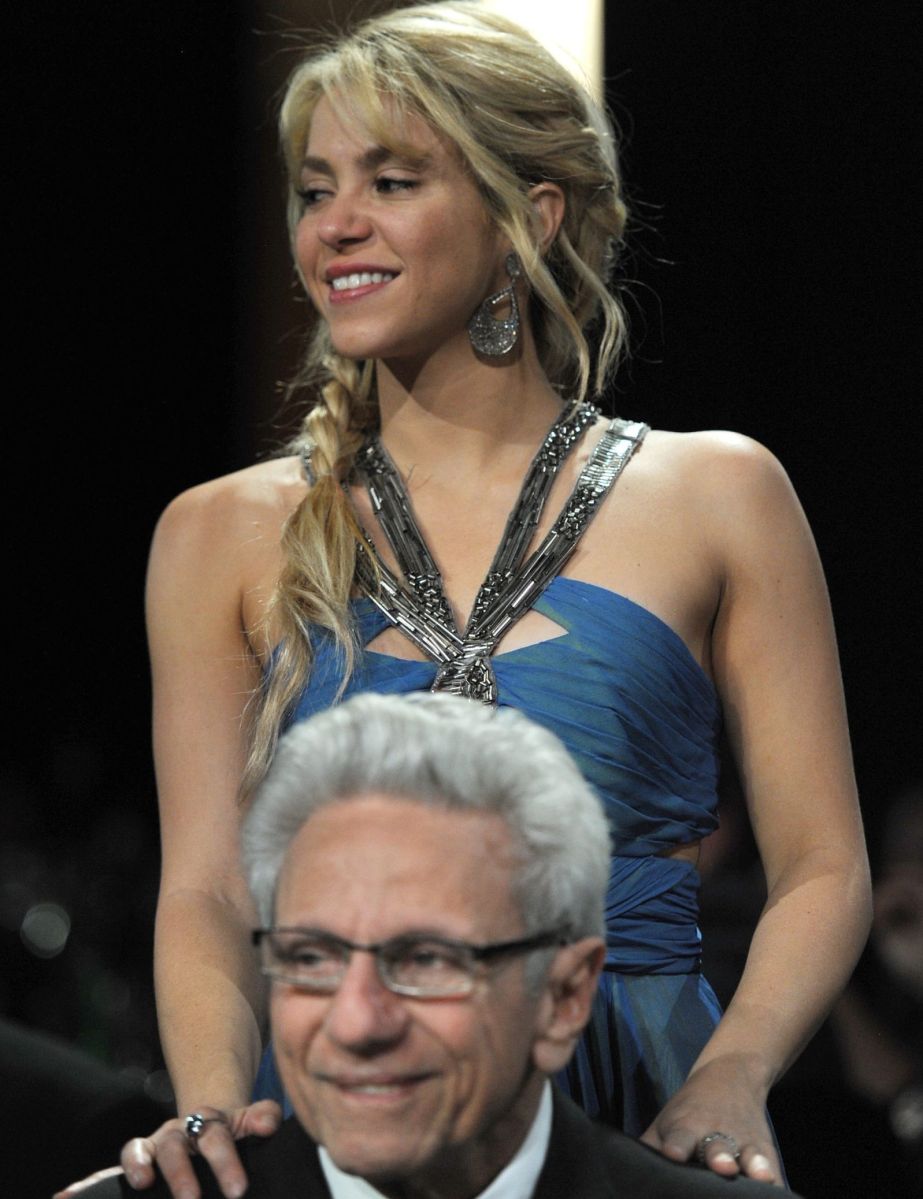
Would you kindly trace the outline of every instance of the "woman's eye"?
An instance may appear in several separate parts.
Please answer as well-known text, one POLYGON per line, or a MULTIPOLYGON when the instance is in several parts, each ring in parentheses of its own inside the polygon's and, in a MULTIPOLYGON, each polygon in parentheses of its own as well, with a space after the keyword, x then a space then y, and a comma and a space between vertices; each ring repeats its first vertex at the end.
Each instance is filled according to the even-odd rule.
POLYGON ((389 177, 380 177, 375 182, 376 190, 383 194, 395 194, 402 191, 409 191, 413 189, 417 186, 417 180, 404 179, 389 177))
POLYGON ((326 189, 314 188, 310 188, 296 189, 296 193, 301 201, 303 208, 307 209, 315 205, 325 196, 332 194, 326 189))

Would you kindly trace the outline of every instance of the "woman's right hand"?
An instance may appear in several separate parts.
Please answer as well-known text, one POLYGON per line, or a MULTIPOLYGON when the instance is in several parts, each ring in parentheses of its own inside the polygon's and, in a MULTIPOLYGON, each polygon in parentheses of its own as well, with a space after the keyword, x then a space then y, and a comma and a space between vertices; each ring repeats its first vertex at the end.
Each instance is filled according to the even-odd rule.
MULTIPOLYGON (((175 1199, 199 1199, 200 1189, 190 1158, 196 1152, 207 1160, 224 1195, 229 1199, 237 1199, 245 1193, 248 1181, 234 1144, 236 1140, 249 1135, 268 1136, 277 1130, 281 1121, 281 1108, 272 1100, 261 1101, 227 1112, 205 1105, 195 1109, 207 1122, 197 1139, 195 1151, 185 1132, 186 1116, 168 1120, 150 1136, 133 1138, 123 1148, 120 1159, 127 1181, 137 1191, 153 1186, 159 1172, 175 1199)), ((95 1175, 56 1193, 53 1199, 76 1199, 85 1186, 100 1176, 95 1175)))

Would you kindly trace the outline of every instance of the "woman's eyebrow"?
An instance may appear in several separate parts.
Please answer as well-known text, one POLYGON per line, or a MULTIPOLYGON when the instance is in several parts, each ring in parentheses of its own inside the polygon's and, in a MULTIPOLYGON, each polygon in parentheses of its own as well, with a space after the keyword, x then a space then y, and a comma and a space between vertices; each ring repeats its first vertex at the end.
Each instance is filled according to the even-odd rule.
MULTIPOLYGON (((356 158, 355 163, 361 170, 372 170, 380 166, 386 161, 393 160, 418 169, 425 167, 430 160, 430 154, 422 154, 410 156, 401 154, 385 146, 377 145, 371 147, 356 158)), ((329 161, 321 157, 305 155, 301 169, 331 176, 335 173, 329 161)))

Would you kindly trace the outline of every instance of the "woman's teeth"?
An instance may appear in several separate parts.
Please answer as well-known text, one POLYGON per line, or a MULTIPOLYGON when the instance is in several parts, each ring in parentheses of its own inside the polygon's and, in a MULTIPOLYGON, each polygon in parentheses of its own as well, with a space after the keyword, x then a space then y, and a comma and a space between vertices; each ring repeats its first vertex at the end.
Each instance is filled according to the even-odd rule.
POLYGON ((331 283, 332 289, 336 291, 342 291, 368 285, 389 282, 395 277, 393 273, 383 272, 363 272, 340 276, 333 279, 331 283))

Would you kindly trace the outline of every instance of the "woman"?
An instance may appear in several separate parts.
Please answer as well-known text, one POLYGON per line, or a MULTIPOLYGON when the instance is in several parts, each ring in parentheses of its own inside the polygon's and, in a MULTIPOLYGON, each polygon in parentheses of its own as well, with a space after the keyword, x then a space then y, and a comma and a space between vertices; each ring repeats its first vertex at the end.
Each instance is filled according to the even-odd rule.
MULTIPOLYGON (((281 727, 355 690, 410 691, 436 686, 521 708, 560 735, 603 797, 614 839, 608 968, 590 1031, 565 1084, 592 1113, 617 1121, 669 1156, 781 1184, 781 1167, 764 1111, 767 1092, 814 1030, 849 974, 868 927, 868 884, 834 640, 822 574, 805 520, 782 469, 762 447, 732 433, 675 434, 602 419, 582 401, 602 388, 622 342, 623 318, 605 283, 626 219, 608 126, 566 73, 520 29, 474 5, 448 3, 378 17, 294 73, 282 110, 294 259, 320 320, 300 380, 317 395, 294 453, 184 493, 164 513, 151 553, 149 610, 164 867, 155 941, 160 1030, 180 1112, 206 1116, 198 1142, 230 1196, 244 1185, 231 1137, 275 1128, 277 1108, 250 1101, 262 1048, 263 988, 247 943, 256 917, 237 861, 241 799, 264 770, 281 727), (695 901, 697 843, 715 827, 716 737, 722 714, 740 768, 769 890, 740 988, 722 1019, 698 970, 695 901)), ((176 1189, 190 1181, 183 1117, 126 1146, 122 1161, 137 1186, 149 1182, 153 1157, 176 1189)))

